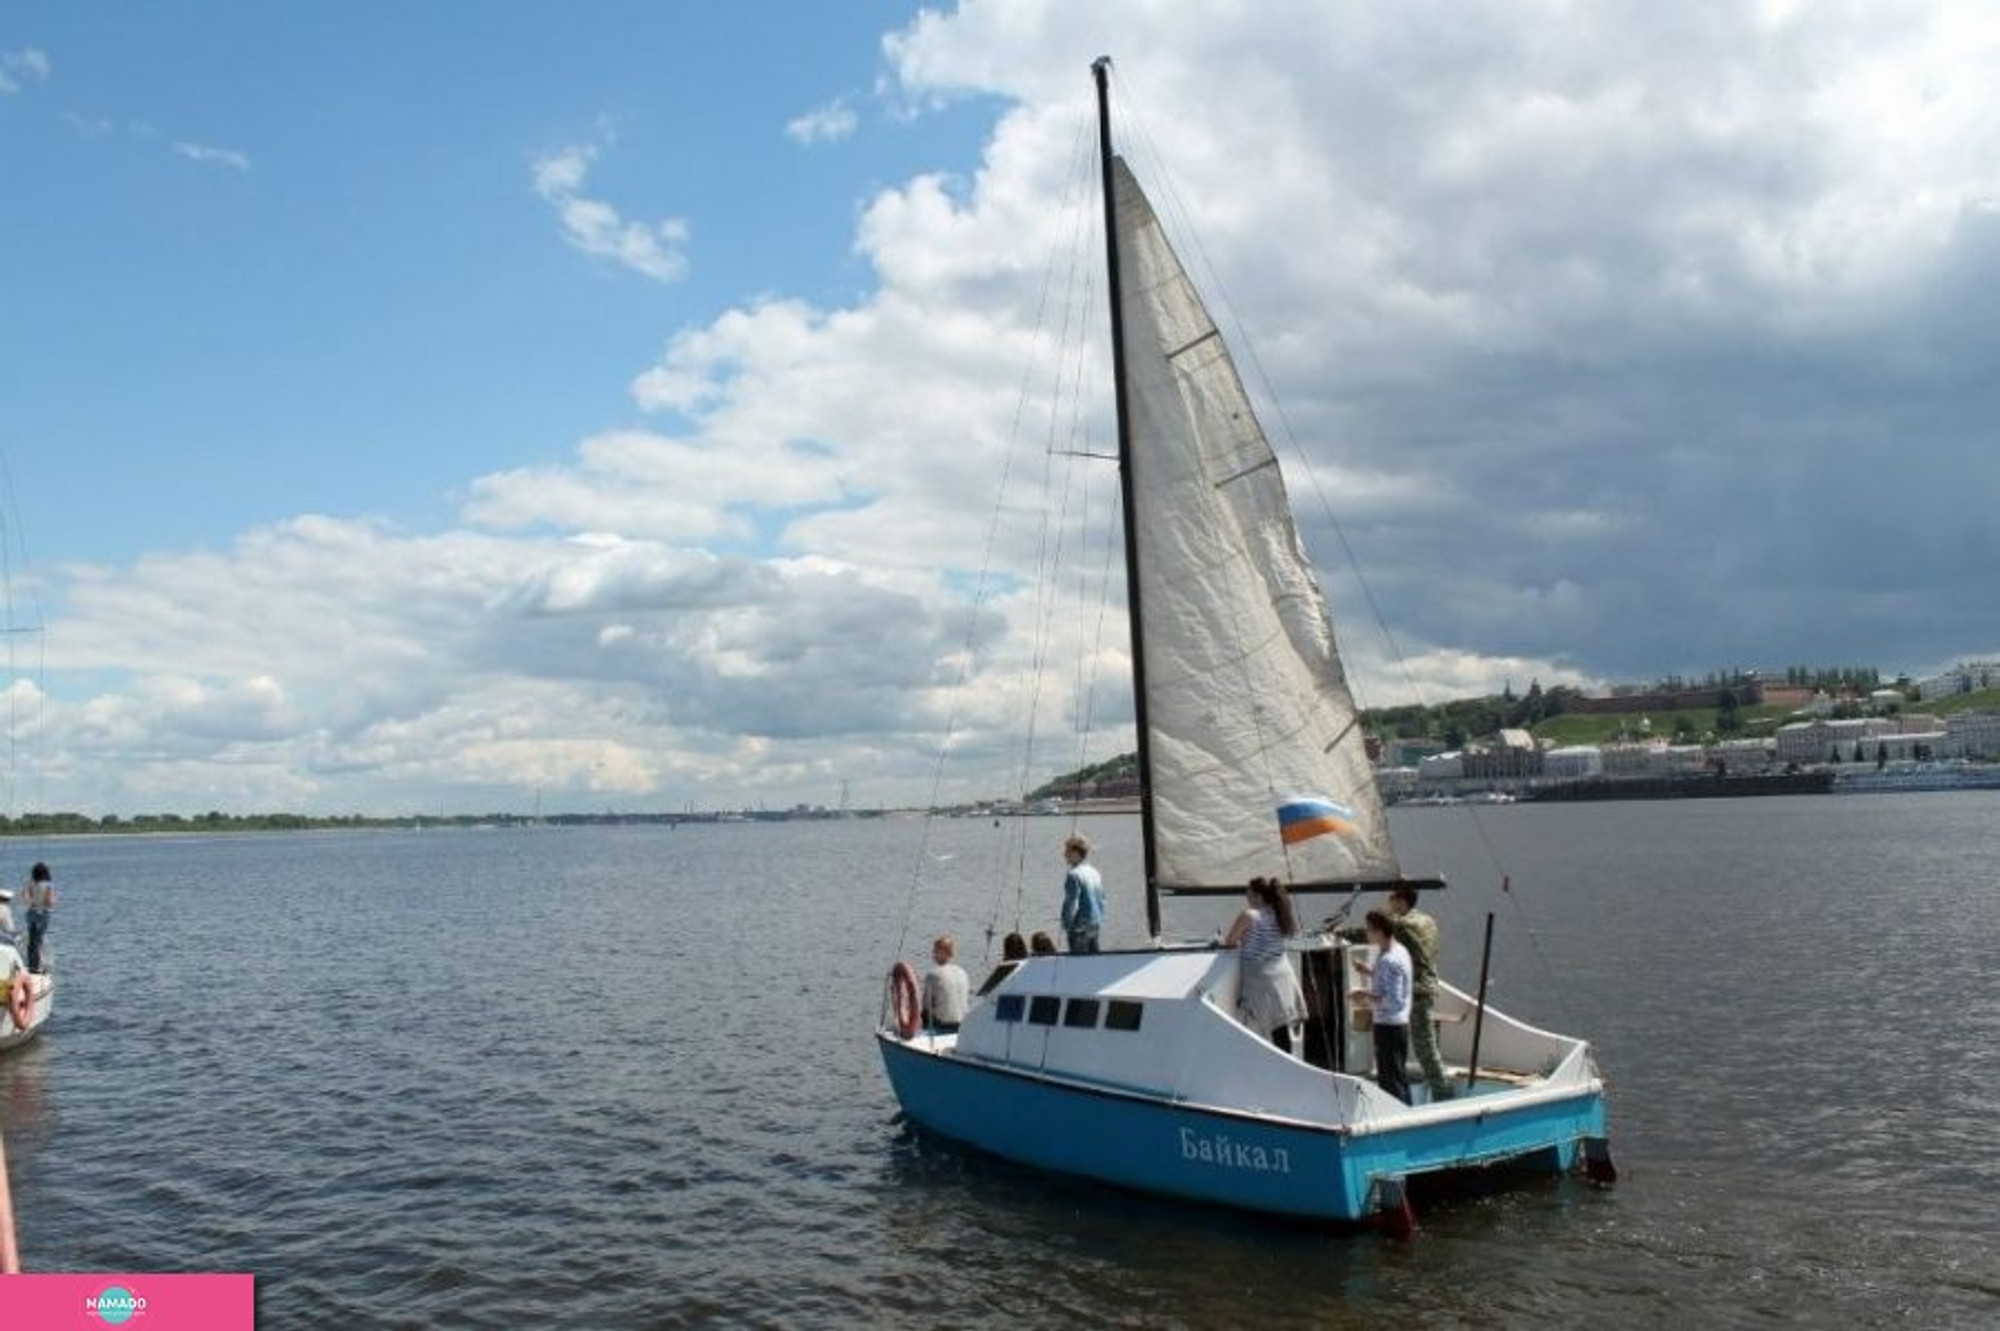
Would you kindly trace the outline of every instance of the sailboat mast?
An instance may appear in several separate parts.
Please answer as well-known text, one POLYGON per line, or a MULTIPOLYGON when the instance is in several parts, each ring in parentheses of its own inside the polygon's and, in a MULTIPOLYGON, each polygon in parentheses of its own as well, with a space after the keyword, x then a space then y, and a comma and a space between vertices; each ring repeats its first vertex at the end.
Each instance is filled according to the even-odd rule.
POLYGON ((1100 157, 1107 263, 1118 465, 1123 519, 1123 549, 1128 597, 1140 809, 1148 934, 1155 939, 1161 934, 1161 916, 1153 819, 1152 781, 1139 576, 1121 284, 1108 93, 1109 56, 1094 60, 1092 67, 1097 95, 1100 157))

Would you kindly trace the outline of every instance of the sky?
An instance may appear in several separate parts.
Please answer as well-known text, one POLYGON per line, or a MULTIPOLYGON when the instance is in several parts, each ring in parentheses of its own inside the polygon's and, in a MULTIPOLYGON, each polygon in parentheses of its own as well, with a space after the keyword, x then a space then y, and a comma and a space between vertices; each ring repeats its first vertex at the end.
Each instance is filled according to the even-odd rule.
POLYGON ((1031 435, 1050 289, 1078 251, 1076 175, 1094 56, 1113 55, 1121 132, 1230 334, 1277 442, 1364 706, 1742 667, 1863 664, 1916 673, 2000 654, 2000 300, 2000 12, 1983 3, 1204 2, 820 3, 46 3, 16 0, 0 8, 0 403, 7 561, 10 811, 406 813, 898 805, 1001 794, 1130 745, 1122 628, 1096 592, 1058 609, 1031 590, 1052 531, 1078 551, 1113 473, 1031 435))

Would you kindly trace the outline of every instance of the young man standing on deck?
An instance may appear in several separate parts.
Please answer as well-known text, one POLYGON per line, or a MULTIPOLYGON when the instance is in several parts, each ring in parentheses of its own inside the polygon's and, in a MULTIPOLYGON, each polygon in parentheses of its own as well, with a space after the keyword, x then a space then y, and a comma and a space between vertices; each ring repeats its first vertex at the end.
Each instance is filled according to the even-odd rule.
MULTIPOLYGON (((1432 917, 1417 908, 1417 891, 1411 887, 1400 884, 1391 890, 1387 913, 1393 937, 1409 954, 1413 974, 1410 1023, 1410 1042, 1434 1101, 1452 1098, 1455 1092, 1446 1078, 1437 1045, 1432 1009, 1438 992, 1439 927, 1432 917)), ((1365 928, 1352 928, 1341 932, 1349 941, 1362 941, 1366 936, 1365 928)))
POLYGON ((1081 835, 1072 835, 1065 841, 1064 854, 1070 867, 1065 879, 1061 923, 1067 935, 1070 953, 1097 953, 1100 949, 1100 934, 1104 913, 1104 890, 1099 872, 1085 861, 1089 852, 1089 842, 1081 835))

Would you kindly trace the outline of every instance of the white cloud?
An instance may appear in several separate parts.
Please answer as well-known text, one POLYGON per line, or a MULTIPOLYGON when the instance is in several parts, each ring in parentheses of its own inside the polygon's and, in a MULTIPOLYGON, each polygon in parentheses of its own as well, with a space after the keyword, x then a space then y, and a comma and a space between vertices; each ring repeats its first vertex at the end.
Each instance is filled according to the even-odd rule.
POLYGON ((44 51, 30 46, 0 54, 0 94, 17 94, 23 90, 24 81, 37 82, 46 80, 52 72, 52 62, 44 51))
POLYGON ((584 253, 613 261, 660 282, 671 282, 685 275, 687 265, 685 246, 690 236, 686 221, 674 217, 651 223, 624 220, 610 204, 582 194, 587 175, 601 149, 596 144, 565 147, 532 163, 535 192, 556 209, 569 242, 584 253))
POLYGON ((251 162, 247 155, 236 150, 183 141, 177 141, 171 144, 171 152, 201 164, 221 166, 239 171, 251 170, 251 162))
POLYGON ((800 144, 843 141, 854 133, 858 122, 856 114, 842 99, 836 99, 788 121, 785 127, 786 134, 800 144))

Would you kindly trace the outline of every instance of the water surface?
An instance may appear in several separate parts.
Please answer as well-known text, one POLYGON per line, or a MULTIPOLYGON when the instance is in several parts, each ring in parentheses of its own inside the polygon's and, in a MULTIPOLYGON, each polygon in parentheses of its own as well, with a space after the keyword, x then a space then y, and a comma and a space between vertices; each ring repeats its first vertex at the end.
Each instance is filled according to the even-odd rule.
MULTIPOLYGON (((1595 1039, 1608 1080, 1619 1186, 1604 1192, 1570 1179, 1429 1202, 1414 1243, 1299 1228, 1052 1179, 925 1138, 899 1122, 871 1040, 886 966, 949 929, 976 973, 989 928, 1054 928, 1064 822, 961 820, 86 839, 14 845, 9 877, 47 857, 60 883, 58 1012, 39 1041, 0 1062, 0 1093, 30 1269, 255 1272, 262 1327, 963 1325, 1003 1318, 1019 1325, 1362 1325, 1896 1323, 1971 1327, 2000 1321, 2000 992, 1990 960, 2000 939, 2000 793, 1401 810, 1395 823, 1410 871, 1445 873, 1446 974, 1470 986, 1485 912, 1496 913, 1493 1002, 1518 1016, 1595 1039)), ((1140 936, 1135 821, 1088 820, 1113 896, 1112 945, 1140 936)))

